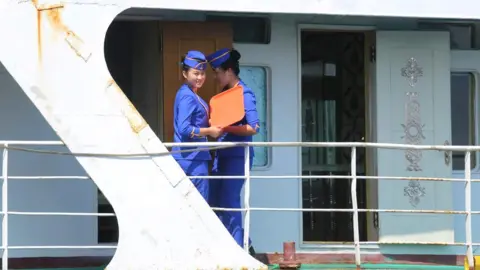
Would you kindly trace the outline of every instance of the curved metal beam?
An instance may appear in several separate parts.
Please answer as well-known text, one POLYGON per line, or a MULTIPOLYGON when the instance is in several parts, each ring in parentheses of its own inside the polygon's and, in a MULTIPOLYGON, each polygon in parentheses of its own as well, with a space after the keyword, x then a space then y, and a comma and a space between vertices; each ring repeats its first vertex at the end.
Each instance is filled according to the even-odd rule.
MULTIPOLYGON (((134 153, 167 152, 165 147, 111 78, 105 63, 103 50, 106 31, 113 19, 128 6, 80 1, 73 3, 51 3, 2 1, 0 8, 0 33, 4 38, 0 44, 0 59, 4 65, 55 131, 72 152, 115 153, 134 153)), ((261 269, 266 267, 251 257, 238 246, 171 156, 150 158, 121 159, 94 157, 76 157, 79 162, 106 196, 114 208, 118 218, 120 233, 117 251, 107 269, 261 269)))

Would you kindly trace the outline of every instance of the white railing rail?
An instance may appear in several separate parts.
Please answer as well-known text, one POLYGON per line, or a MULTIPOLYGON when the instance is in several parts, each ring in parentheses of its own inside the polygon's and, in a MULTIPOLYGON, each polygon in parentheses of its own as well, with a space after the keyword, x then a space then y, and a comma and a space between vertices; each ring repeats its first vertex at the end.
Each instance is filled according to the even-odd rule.
MULTIPOLYGON (((471 182, 480 182, 480 179, 472 179, 470 166, 471 152, 480 151, 480 146, 415 145, 378 143, 344 142, 258 142, 244 143, 222 142, 208 142, 204 143, 165 143, 166 147, 179 146, 230 147, 243 147, 245 151, 245 176, 227 176, 231 179, 245 179, 244 194, 244 207, 240 209, 218 208, 212 210, 227 211, 240 211, 245 212, 244 231, 244 248, 248 251, 250 230, 250 217, 251 211, 340 212, 353 212, 353 243, 356 265, 361 266, 360 246, 367 244, 400 244, 433 245, 466 246, 467 250, 467 259, 470 266, 474 266, 473 246, 480 246, 480 243, 472 243, 472 214, 480 214, 480 211, 472 211, 471 202, 471 182), (357 201, 357 183, 358 179, 391 180, 451 181, 465 182, 465 211, 437 210, 405 210, 383 209, 359 209, 357 201), (466 242, 456 243, 432 242, 394 242, 360 241, 359 232, 359 212, 394 213, 422 213, 445 214, 461 214, 466 216, 465 222, 466 242), (465 178, 460 178, 408 177, 382 176, 358 176, 356 165, 357 147, 407 150, 408 149, 448 151, 465 151, 465 178), (255 207, 250 207, 250 183, 252 178, 260 179, 351 179, 351 193, 352 209, 277 208, 255 207), (351 162, 350 175, 310 175, 306 176, 298 175, 286 176, 250 176, 250 146, 265 147, 347 147, 351 148, 351 162)), ((73 153, 43 150, 36 150, 27 148, 33 146, 64 146, 63 142, 59 141, 0 141, 0 148, 3 148, 2 173, 2 208, 0 212, 3 216, 2 223, 2 243, 0 247, 3 251, 2 258, 2 269, 8 269, 9 250, 18 249, 115 249, 116 245, 68 246, 9 246, 8 227, 8 215, 38 215, 65 216, 114 216, 114 213, 39 212, 8 211, 8 182, 17 179, 91 179, 86 176, 8 176, 9 158, 9 151, 22 151, 49 154, 57 154, 79 156, 107 156, 111 158, 118 158, 128 156, 142 156, 147 157, 165 155, 170 153, 112 155, 107 153, 73 153)), ((202 178, 215 179, 222 179, 222 176, 202 176, 202 178)))

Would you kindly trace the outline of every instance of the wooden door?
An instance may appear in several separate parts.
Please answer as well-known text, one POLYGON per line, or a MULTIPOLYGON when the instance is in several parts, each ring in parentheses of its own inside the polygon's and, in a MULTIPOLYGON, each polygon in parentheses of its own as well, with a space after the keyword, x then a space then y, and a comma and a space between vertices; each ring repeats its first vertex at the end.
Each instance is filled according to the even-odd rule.
MULTIPOLYGON (((182 57, 190 50, 197 50, 202 52, 207 55, 221 48, 231 48, 233 41, 231 26, 229 24, 219 23, 179 22, 162 23, 163 35, 163 142, 173 142, 173 108, 175 96, 177 91, 183 82, 180 63, 182 57)), ((211 97, 221 90, 215 83, 213 71, 208 67, 206 82, 199 91, 199 95, 208 103, 211 97)))

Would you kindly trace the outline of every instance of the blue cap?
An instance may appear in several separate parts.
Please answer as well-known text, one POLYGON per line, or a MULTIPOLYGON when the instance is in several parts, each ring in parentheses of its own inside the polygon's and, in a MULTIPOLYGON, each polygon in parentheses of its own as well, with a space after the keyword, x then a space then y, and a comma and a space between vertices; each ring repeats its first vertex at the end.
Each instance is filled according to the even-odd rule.
POLYGON ((206 70, 207 65, 207 61, 204 54, 198 51, 188 51, 183 62, 183 64, 191 68, 199 70, 206 70))
POLYGON ((223 49, 221 49, 211 54, 206 57, 207 60, 210 64, 213 69, 214 67, 214 69, 219 67, 230 58, 230 55, 231 49, 225 48, 223 49))

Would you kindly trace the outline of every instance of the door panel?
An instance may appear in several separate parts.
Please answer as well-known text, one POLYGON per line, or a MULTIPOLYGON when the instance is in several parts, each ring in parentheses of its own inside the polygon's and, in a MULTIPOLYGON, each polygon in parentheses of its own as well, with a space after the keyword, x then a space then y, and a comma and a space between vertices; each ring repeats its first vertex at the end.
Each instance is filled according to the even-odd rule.
MULTIPOLYGON (((451 142, 450 87, 450 49, 449 34, 442 32, 377 32, 376 92, 377 116, 377 134, 378 142, 387 143, 400 143, 426 145, 443 145, 446 141, 451 142)), ((378 184, 379 209, 453 210, 451 186, 451 182, 430 181, 380 180, 378 184)), ((453 222, 453 216, 444 214, 429 214, 381 213, 379 217, 380 229, 380 241, 435 242, 454 242, 453 222)), ((377 151, 379 176, 437 177, 451 178, 452 168, 451 162, 446 162, 444 152, 436 151, 406 151, 381 149, 377 151)))
MULTIPOLYGON (((232 31, 229 24, 219 23, 210 23, 188 22, 174 23, 162 23, 161 27, 163 31, 163 124, 164 142, 173 142, 173 109, 174 99, 177 91, 183 82, 183 79, 179 63, 187 51, 192 50, 197 50, 202 52, 207 55, 221 48, 231 48, 233 41, 232 31)), ((199 91, 199 95, 208 102, 212 96, 221 91, 216 84, 213 76, 214 72, 208 67, 206 82, 199 91)))

